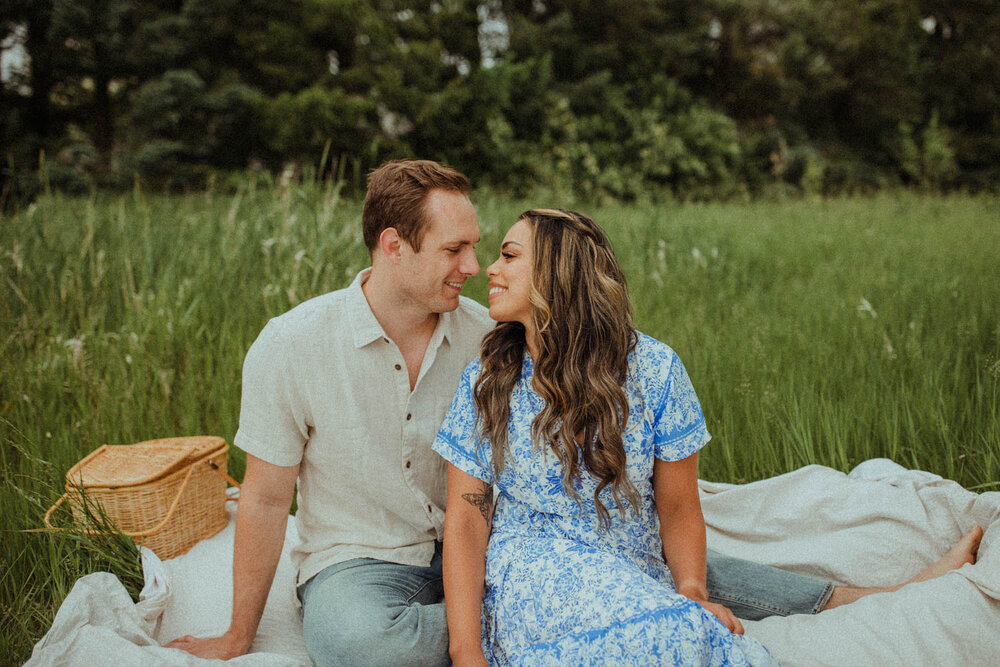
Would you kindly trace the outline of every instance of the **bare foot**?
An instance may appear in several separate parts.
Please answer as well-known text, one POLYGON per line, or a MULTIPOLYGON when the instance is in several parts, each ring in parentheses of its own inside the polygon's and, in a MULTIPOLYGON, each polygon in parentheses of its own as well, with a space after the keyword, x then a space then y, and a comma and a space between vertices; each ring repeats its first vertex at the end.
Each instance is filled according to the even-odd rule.
POLYGON ((937 561, 923 570, 907 583, 925 581, 937 577, 962 566, 967 563, 975 563, 979 546, 983 535, 983 530, 981 526, 976 526, 968 532, 943 556, 937 561))
POLYGON ((976 526, 961 537, 959 541, 943 556, 936 562, 926 568, 909 581, 886 587, 872 587, 862 588, 846 586, 835 586, 826 604, 823 609, 830 609, 850 603, 870 594, 895 591, 910 583, 920 582, 935 578, 960 567, 967 563, 975 563, 979 546, 983 535, 983 530, 980 526, 976 526))

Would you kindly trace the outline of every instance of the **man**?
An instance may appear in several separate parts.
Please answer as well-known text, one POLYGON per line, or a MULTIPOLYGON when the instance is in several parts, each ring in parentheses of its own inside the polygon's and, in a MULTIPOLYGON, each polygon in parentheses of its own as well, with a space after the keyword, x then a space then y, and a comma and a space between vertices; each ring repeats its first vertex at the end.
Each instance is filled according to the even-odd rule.
MULTIPOLYGON (((445 464, 430 448, 466 364, 478 353, 479 340, 493 325, 484 307, 459 295, 464 282, 480 270, 474 250, 480 236, 466 176, 431 161, 408 160, 385 163, 371 174, 362 216, 364 236, 373 263, 348 287, 310 300, 269 322, 248 352, 244 366, 241 417, 235 444, 247 452, 247 466, 238 510, 234 554, 233 614, 229 630, 222 637, 203 639, 184 637, 168 644, 204 657, 228 658, 245 653, 253 640, 281 551, 289 509, 298 480, 297 526, 302 542, 293 552, 307 648, 316 665, 449 665, 441 570, 441 543, 445 496, 445 464)), ((876 589, 850 589, 709 552, 709 587, 715 601, 731 607, 744 619, 777 613, 811 613, 849 601, 876 589)), ((945 568, 975 552, 970 542, 937 567, 945 568)))

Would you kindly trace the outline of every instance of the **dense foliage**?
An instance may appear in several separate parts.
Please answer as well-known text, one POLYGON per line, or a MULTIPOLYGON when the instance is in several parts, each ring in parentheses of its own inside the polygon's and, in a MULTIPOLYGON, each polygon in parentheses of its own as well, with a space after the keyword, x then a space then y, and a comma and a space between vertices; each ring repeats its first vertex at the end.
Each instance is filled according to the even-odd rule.
POLYGON ((997 189, 1000 178, 1000 4, 986 0, 614 0, 288 0, 0 0, 0 36, 7 54, 23 53, 21 65, 8 72, 0 93, 3 201, 24 200, 47 186, 82 192, 96 185, 129 186, 136 177, 157 187, 202 187, 226 172, 250 169, 288 175, 334 175, 357 187, 367 169, 387 158, 418 155, 448 162, 482 182, 519 193, 535 190, 624 200, 668 194, 685 199, 768 193, 869 191, 898 183, 929 189, 997 189))

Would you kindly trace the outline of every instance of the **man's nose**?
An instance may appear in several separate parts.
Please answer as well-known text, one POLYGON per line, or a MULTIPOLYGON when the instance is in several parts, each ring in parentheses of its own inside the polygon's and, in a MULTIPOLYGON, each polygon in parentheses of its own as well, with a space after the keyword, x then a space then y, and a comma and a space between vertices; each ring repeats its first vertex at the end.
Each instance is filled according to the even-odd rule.
POLYGON ((469 250, 463 259, 463 264, 461 268, 462 272, 470 276, 478 274, 480 270, 480 266, 477 259, 474 251, 469 250))

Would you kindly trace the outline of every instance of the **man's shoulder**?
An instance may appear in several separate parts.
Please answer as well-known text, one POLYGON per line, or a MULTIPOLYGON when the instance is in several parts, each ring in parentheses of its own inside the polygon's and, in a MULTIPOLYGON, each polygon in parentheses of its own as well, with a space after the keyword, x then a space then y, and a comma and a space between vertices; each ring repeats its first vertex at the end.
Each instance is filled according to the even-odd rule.
POLYGON ((274 320, 286 327, 292 327, 322 324, 331 317, 338 317, 343 314, 347 306, 350 287, 346 287, 307 299, 284 313, 275 317, 274 320))
POLYGON ((267 324, 262 334, 266 332, 273 337, 286 341, 310 337, 319 333, 328 333, 342 323, 346 312, 348 288, 343 288, 311 298, 299 304, 282 314, 273 317, 267 324))

